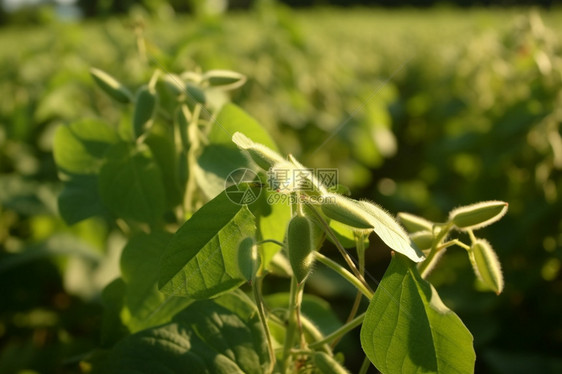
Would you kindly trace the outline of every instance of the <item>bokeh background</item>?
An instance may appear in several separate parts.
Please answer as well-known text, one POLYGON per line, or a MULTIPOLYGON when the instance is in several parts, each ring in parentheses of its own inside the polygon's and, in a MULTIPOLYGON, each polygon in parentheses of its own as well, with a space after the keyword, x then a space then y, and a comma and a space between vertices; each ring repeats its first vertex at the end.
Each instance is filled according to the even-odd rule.
MULTIPOLYGON (((121 109, 96 88, 88 72, 91 66, 101 68, 133 88, 143 83, 148 71, 158 68, 173 72, 195 69, 230 69, 245 74, 249 81, 231 97, 270 131, 284 153, 292 153, 309 167, 338 167, 340 183, 349 187, 353 196, 373 199, 392 213, 405 211, 443 222, 449 209, 490 198, 510 202, 508 216, 482 232, 495 248, 502 263, 507 286, 500 296, 480 291, 465 252, 451 248, 430 278, 447 305, 461 317, 475 337, 478 373, 562 373, 562 134, 562 9, 553 1, 362 1, 154 0, 132 1, 26 1, 4 0, 0 9, 0 373, 78 373, 82 356, 100 345, 99 331, 103 316, 101 289, 118 275, 118 258, 125 240, 105 221, 96 217, 69 227, 58 216, 56 198, 61 189, 52 155, 52 137, 56 127, 86 117, 100 117, 118 123, 121 109), (145 39, 148 61, 139 54, 137 41, 145 39)), ((319 272, 309 288, 342 308, 343 319, 356 294, 319 272)), ((370 274, 380 280, 389 259, 388 252, 373 243, 368 257, 370 274)), ((348 366, 355 369, 362 361, 358 340, 348 339, 345 349, 348 366)))

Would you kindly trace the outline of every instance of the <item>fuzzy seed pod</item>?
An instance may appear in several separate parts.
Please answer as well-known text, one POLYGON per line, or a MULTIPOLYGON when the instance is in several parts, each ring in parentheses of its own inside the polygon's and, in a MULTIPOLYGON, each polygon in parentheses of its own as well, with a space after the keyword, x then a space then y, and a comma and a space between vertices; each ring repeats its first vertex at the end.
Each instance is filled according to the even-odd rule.
POLYGON ((314 353, 313 357, 314 365, 318 372, 325 374, 349 374, 349 372, 337 361, 331 356, 324 352, 319 351, 314 353))
POLYGON ((311 271, 314 260, 312 237, 312 229, 310 220, 306 217, 297 215, 290 220, 287 233, 287 244, 289 260, 293 273, 299 284, 304 281, 311 271))
POLYGON ((342 195, 331 193, 325 193, 322 202, 321 208, 323 213, 329 218, 345 224, 352 227, 360 229, 373 229, 373 225, 370 219, 370 215, 363 209, 359 206, 357 202, 342 195))
POLYGON ((232 140, 239 148, 247 151, 255 163, 261 168, 266 171, 275 165, 285 163, 287 162, 278 154, 274 151, 264 145, 257 143, 255 143, 250 139, 240 132, 237 132, 233 135, 232 140))
POLYGON ((419 249, 424 250, 431 248, 431 247, 433 243, 434 237, 431 231, 418 231, 413 234, 409 236, 419 249))
POLYGON ((158 98, 157 93, 152 89, 145 85, 143 86, 137 91, 135 99, 135 105, 133 117, 133 127, 134 135, 137 139, 148 130, 148 128, 152 122, 152 119, 156 110, 158 98))
POLYGON ((449 219, 457 228, 464 231, 469 230, 475 230, 489 225, 497 221, 503 217, 507 211, 508 207, 508 203, 501 201, 486 201, 454 209, 450 212, 449 219))
POLYGON ((101 70, 95 68, 91 68, 90 73, 97 85, 107 94, 115 100, 122 103, 128 103, 131 101, 132 95, 130 91, 113 77, 101 70))
POLYGON ((498 294, 502 292, 504 286, 504 282, 500 264, 496 254, 488 241, 481 239, 477 239, 472 245, 469 251, 469 257, 476 275, 484 284, 488 288, 498 294))
POLYGON ((402 212, 397 214, 400 221, 409 233, 414 233, 420 231, 431 231, 434 224, 424 218, 411 214, 402 212))

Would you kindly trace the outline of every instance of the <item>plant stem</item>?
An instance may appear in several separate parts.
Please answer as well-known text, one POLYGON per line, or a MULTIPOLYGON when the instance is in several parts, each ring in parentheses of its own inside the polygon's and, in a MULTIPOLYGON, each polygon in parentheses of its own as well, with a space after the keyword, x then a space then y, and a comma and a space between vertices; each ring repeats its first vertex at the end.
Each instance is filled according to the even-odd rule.
MULTIPOLYGON (((364 243, 365 235, 362 233, 355 232, 356 251, 357 251, 359 266, 359 271, 363 277, 365 273, 365 247, 364 243)), ((358 312, 363 295, 359 290, 357 293, 355 299, 349 314, 345 322, 348 323, 353 320, 357 313, 358 312)), ((332 348, 336 346, 340 339, 337 339, 332 342, 331 346, 332 348)))
POLYGON ((328 335, 323 339, 315 342, 309 345, 310 349, 315 349, 320 347, 323 345, 341 337, 358 326, 362 323, 365 317, 366 313, 362 313, 362 314, 358 316, 348 323, 345 324, 341 327, 335 331, 328 335))
POLYGON ((262 285, 263 277, 255 277, 252 283, 252 287, 257 308, 260 320, 265 332, 268 351, 269 356, 270 360, 270 364, 267 373, 272 373, 274 369, 276 359, 272 343, 271 335, 267 321, 263 300, 261 296, 262 294, 262 285))
POLYGON ((364 360, 362 364, 362 365, 358 374, 366 374, 369 368, 371 363, 367 356, 364 360))
POLYGON ((362 282, 365 287, 370 290, 370 288, 362 275, 357 268, 345 249, 341 244, 328 224, 324 219, 317 211, 315 207, 310 203, 305 200, 302 200, 312 209, 310 209, 313 213, 319 220, 328 236, 330 237, 338 250, 348 265, 360 282, 362 282))
POLYGON ((452 222, 448 222, 442 226, 441 231, 437 235, 433 242, 432 246, 428 255, 426 259, 418 265, 418 269, 420 274, 424 279, 429 274, 429 270, 434 266, 434 261, 438 259, 437 254, 444 247, 441 247, 442 242, 452 228, 452 222))
POLYGON ((315 258, 322 263, 338 273, 350 283, 354 286, 370 300, 373 296, 374 292, 368 288, 358 279, 346 269, 344 267, 332 260, 318 252, 315 252, 315 258))
POLYGON ((293 344, 295 336, 296 327, 296 310, 298 291, 298 286, 297 281, 295 277, 291 277, 290 294, 287 325, 285 336, 285 340, 283 350, 281 370, 282 374, 289 373, 288 368, 291 359, 290 354, 293 344))

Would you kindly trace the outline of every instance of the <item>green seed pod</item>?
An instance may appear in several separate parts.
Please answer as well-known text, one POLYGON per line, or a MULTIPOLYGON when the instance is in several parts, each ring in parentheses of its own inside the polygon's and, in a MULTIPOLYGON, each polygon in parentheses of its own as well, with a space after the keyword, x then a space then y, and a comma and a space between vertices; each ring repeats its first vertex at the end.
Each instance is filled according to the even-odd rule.
POLYGON ((204 104, 205 104, 206 100, 205 94, 203 90, 196 86, 187 83, 186 88, 186 93, 187 97, 197 103, 204 104))
POLYGON ((191 113, 188 107, 184 103, 179 109, 176 113, 176 125, 178 126, 181 143, 184 150, 188 150, 190 146, 188 131, 189 124, 191 120, 191 113))
POLYGON ((454 209, 450 212, 449 219, 459 230, 475 230, 489 225, 497 221, 503 217, 507 211, 508 207, 508 203, 501 201, 486 201, 454 209))
POLYGON ((400 221, 409 233, 414 233, 418 231, 431 231, 434 224, 424 218, 411 214, 402 212, 397 214, 400 221))
POLYGON ((232 90, 237 88, 243 85, 246 81, 246 77, 242 74, 233 71, 225 70, 210 70, 205 73, 202 77, 202 79, 208 82, 210 86, 219 88, 223 90, 232 90))
POLYGON ((296 277, 298 283, 302 283, 310 273, 314 260, 312 237, 312 230, 311 223, 307 217, 297 215, 290 220, 287 233, 287 244, 289 260, 295 277, 296 277))
POLYGON ((90 73, 94 80, 101 89, 107 94, 115 100, 122 103, 128 103, 131 101, 132 95, 130 91, 113 77, 101 70, 95 68, 91 68, 90 73))
POLYGON ((238 263, 241 275, 248 281, 251 281, 255 276, 259 268, 260 264, 260 259, 257 246, 253 238, 247 236, 240 244, 238 250, 238 263))
POLYGON ((434 237, 431 231, 423 230, 425 231, 418 231, 413 234, 409 236, 419 249, 423 250, 431 248, 431 247, 433 243, 434 237))
POLYGON ((232 137, 232 141, 241 149, 246 150, 253 160, 258 166, 264 170, 268 170, 272 167, 277 164, 286 163, 286 161, 278 154, 274 151, 264 145, 257 143, 255 143, 250 139, 240 132, 236 132, 232 137))
POLYGON ((349 371, 346 369, 337 361, 330 355, 324 352, 315 352, 313 356, 313 360, 315 368, 316 368, 317 372, 324 374, 349 374, 349 371))
POLYGON ((374 229, 372 221, 371 223, 370 215, 362 208, 360 206, 357 201, 348 198, 339 194, 327 193, 323 195, 321 207, 324 214, 329 218, 345 224, 352 227, 360 229, 374 229))
POLYGON ((146 85, 139 88, 136 94, 135 101, 135 105, 133 117, 133 127, 134 135, 137 139, 146 132, 152 123, 152 119, 156 110, 158 98, 157 93, 146 85))
POLYGON ((504 286, 504 282, 500 264, 496 254, 490 244, 485 239, 477 239, 472 245, 469 251, 469 257, 476 275, 484 284, 488 288, 498 294, 502 292, 504 286))

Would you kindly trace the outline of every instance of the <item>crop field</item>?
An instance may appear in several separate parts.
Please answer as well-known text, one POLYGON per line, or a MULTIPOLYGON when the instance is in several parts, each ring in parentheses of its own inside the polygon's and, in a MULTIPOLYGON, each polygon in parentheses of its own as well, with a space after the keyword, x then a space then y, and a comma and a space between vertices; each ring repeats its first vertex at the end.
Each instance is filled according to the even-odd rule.
POLYGON ((337 373, 396 373, 392 358, 399 358, 404 371, 446 372, 449 364, 463 373, 562 373, 562 320, 560 313, 562 279, 562 9, 438 8, 425 9, 331 8, 293 9, 271 5, 206 17, 177 15, 165 7, 151 15, 139 7, 122 17, 64 22, 45 17, 40 25, 9 25, 0 29, 0 373, 118 373, 124 370, 163 370, 136 360, 146 354, 178 373, 196 362, 142 345, 142 341, 176 333, 197 349, 207 373, 223 372, 320 373, 327 364, 337 373), (278 173, 287 170, 331 170, 333 189, 328 190, 309 177, 312 193, 294 187, 275 196, 290 182, 278 173), (243 187, 253 193, 261 185, 259 205, 233 204, 228 183, 234 169, 247 168, 257 177, 243 187), (196 342, 186 331, 211 326, 206 310, 245 331, 217 343, 202 333, 196 342), (405 212, 422 218, 430 241, 426 248, 405 212), (452 331, 459 358, 438 338, 445 328, 452 331), (202 255, 220 253, 223 267, 201 266, 202 255), (205 361, 223 343, 229 362, 205 361), (395 326, 383 318, 383 304, 396 305, 395 316, 395 326), (433 336, 431 348, 416 348, 413 336, 433 336), (200 283, 185 281, 196 271, 202 274, 200 283), (407 342, 397 348, 386 335, 407 342), (410 303, 405 289, 420 295, 410 303), (467 218, 461 207, 481 216, 467 218), (350 265, 342 246, 353 256, 350 265), (239 257, 228 258, 228 247, 239 257), (248 348, 245 332, 255 346, 248 348), (380 346, 389 354, 381 358, 380 346))

